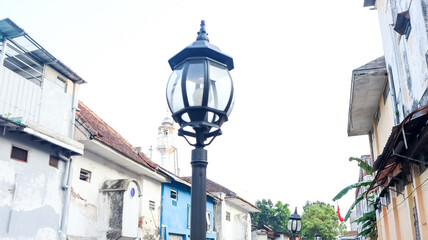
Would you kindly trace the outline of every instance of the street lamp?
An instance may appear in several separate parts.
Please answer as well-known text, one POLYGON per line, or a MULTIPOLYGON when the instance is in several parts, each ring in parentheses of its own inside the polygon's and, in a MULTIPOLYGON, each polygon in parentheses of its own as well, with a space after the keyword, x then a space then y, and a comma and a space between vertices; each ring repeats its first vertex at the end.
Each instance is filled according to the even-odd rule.
POLYGON ((218 136, 222 134, 220 127, 227 121, 233 107, 234 99, 234 90, 232 80, 229 73, 234 67, 232 58, 221 52, 219 48, 209 43, 208 35, 205 29, 205 22, 202 20, 196 41, 178 53, 168 61, 173 71, 168 82, 166 92, 167 101, 173 118, 180 126, 178 135, 183 136, 190 145, 196 147, 192 151, 192 157, 191 161, 192 169, 191 210, 191 240, 206 240, 206 179, 207 153, 204 147, 208 145, 218 136), (196 139, 192 143, 188 137, 196 139))
POLYGON ((293 239, 295 239, 296 232, 299 232, 301 229, 301 219, 300 215, 297 214, 297 206, 294 213, 290 215, 288 223, 288 230, 292 232, 293 236, 293 239))
POLYGON ((314 240, 322 240, 321 235, 320 233, 316 232, 314 236, 314 240))

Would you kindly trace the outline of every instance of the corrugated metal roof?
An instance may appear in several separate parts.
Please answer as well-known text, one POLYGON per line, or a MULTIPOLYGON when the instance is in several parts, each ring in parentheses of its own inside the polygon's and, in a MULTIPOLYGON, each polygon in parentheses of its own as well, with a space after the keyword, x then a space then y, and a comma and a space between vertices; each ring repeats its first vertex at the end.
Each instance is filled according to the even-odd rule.
POLYGON ((400 124, 394 127, 383 150, 381 155, 379 155, 373 165, 373 170, 377 171, 372 184, 369 188, 368 193, 380 186, 387 187, 391 181, 392 177, 398 174, 403 170, 399 165, 404 161, 410 161, 413 157, 417 157, 421 154, 426 154, 428 150, 426 147, 428 142, 428 136, 426 127, 428 124, 428 105, 426 105, 409 114, 400 124))
POLYGON ((24 30, 17 26, 14 22, 7 18, 6 19, 0 20, 0 41, 4 41, 5 38, 13 38, 21 36, 25 34, 24 30))
POLYGON ((26 49, 31 56, 42 64, 45 64, 50 66, 74 82, 81 84, 86 82, 66 65, 57 59, 41 46, 34 40, 21 28, 8 18, 0 20, 0 40, 1 42, 7 39, 16 44, 26 49))

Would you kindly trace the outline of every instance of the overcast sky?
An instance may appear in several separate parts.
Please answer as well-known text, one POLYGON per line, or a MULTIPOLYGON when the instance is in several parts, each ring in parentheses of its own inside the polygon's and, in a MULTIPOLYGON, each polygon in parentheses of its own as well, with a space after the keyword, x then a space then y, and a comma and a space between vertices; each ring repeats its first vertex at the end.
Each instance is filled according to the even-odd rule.
MULTIPOLYGON (((171 72, 167 60, 197 39, 200 21, 204 18, 210 42, 234 58, 235 69, 231 71, 235 87, 236 103, 228 121, 222 127, 223 134, 208 147, 208 178, 234 191, 251 202, 265 198, 289 203, 292 209, 297 206, 300 212, 306 201, 323 201, 329 203, 336 193, 347 185, 357 181, 359 168, 346 160, 351 156, 357 157, 369 153, 368 136, 347 138, 347 126, 351 77, 352 70, 383 55, 377 12, 363 7, 363 0, 252 1, 204 0, 124 0, 120 1, 98 0, 49 1, 45 0, 0 0, 0 18, 10 18, 48 51, 88 82, 80 87, 79 98, 89 107, 135 146, 141 146, 147 154, 150 147, 156 148, 157 128, 166 114, 167 105, 165 95, 166 84, 171 72)), ((190 175, 190 148, 182 137, 176 137, 180 165, 183 175, 190 175)), ((343 215, 353 200, 353 193, 339 202, 343 215)), ((159 161, 159 155, 154 151, 152 160, 159 161)))

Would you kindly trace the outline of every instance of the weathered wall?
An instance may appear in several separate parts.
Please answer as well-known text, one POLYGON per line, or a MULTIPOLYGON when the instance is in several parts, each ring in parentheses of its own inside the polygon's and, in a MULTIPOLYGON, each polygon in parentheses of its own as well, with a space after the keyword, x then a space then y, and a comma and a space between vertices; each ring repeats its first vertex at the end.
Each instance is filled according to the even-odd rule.
POLYGON ((376 5, 378 12, 387 68, 391 67, 388 74, 392 77, 397 95, 398 108, 401 121, 412 111, 421 106, 428 104, 428 93, 426 90, 428 86, 428 70, 425 55, 428 51, 427 28, 427 1, 423 0, 377 0, 376 5), (404 34, 403 37, 394 30, 397 14, 409 10, 411 26, 412 28, 408 40, 404 34))
MULTIPOLYGON (((153 212, 149 210, 149 200, 155 201, 156 205, 155 208, 159 209, 161 187, 161 183, 146 177, 137 174, 109 161, 86 149, 83 157, 75 157, 73 161, 73 170, 72 181, 73 191, 71 199, 68 235, 71 239, 78 239, 78 237, 84 237, 96 239, 106 239, 109 232, 112 234, 112 225, 123 224, 131 224, 121 218, 127 213, 121 212, 121 217, 113 212, 122 211, 121 209, 112 209, 111 205, 118 205, 118 202, 125 200, 125 204, 129 197, 129 192, 116 193, 106 192, 99 192, 103 184, 106 180, 125 179, 136 179, 140 188, 142 197, 138 197, 139 205, 135 211, 138 212, 138 219, 135 220, 137 225, 138 236, 144 239, 159 239, 159 225, 160 223, 158 210, 153 212), (79 179, 80 173, 80 169, 91 171, 91 178, 90 182, 83 181, 79 179), (138 222, 141 216, 141 225, 138 227, 138 222), (112 223, 112 221, 121 221, 118 223, 112 223)), ((134 213, 130 212, 128 213, 134 217, 134 213)))
POLYGON ((380 97, 379 107, 380 115, 379 123, 376 123, 374 118, 373 127, 375 135, 375 138, 373 142, 374 146, 373 148, 374 154, 374 159, 376 159, 378 155, 382 153, 384 147, 388 139, 392 129, 394 121, 393 116, 393 112, 390 93, 384 102, 383 96, 380 97))
MULTIPOLYGON (((399 114, 398 122, 401 122, 409 113, 422 106, 428 104, 428 64, 426 58, 428 51, 428 41, 427 37, 428 29, 428 14, 427 10, 428 4, 427 0, 377 0, 376 4, 379 20, 385 56, 386 66, 388 70, 389 84, 392 93, 395 89, 395 98, 397 105, 393 105, 393 99, 391 99, 384 105, 392 108, 381 110, 382 117, 387 114, 392 117, 388 122, 393 122, 394 107, 398 110, 399 114), (406 35, 401 35, 394 30, 396 24, 397 14, 409 10, 411 29, 407 39, 406 35)), ((416 180, 412 183, 408 184, 402 194, 396 194, 391 192, 391 203, 387 206, 382 206, 382 211, 378 216, 379 239, 415 239, 414 219, 413 214, 415 203, 419 212, 419 221, 425 221, 418 224, 421 228, 422 239, 428 237, 428 231, 426 227, 427 212, 424 205, 428 196, 425 196, 428 189, 424 191, 415 185, 416 180)), ((391 125, 381 119, 378 126, 374 152, 375 157, 380 154, 389 135, 391 125)), ((422 177, 425 173, 417 180, 423 183, 422 177)))
POLYGON ((57 239, 62 214, 64 191, 63 193, 61 186, 65 163, 60 161, 58 168, 49 166, 49 155, 54 153, 51 148, 34 142, 19 135, 7 132, 5 136, 0 136, 0 239, 57 239), (11 147, 13 145, 28 150, 28 162, 22 162, 10 159, 11 147))
POLYGON ((160 231, 161 199, 161 192, 162 188, 161 183, 150 178, 140 178, 141 185, 142 189, 142 203, 141 207, 142 217, 141 221, 142 227, 142 235, 144 240, 152 240, 160 238, 160 231), (155 204, 155 210, 151 210, 149 207, 149 202, 154 200, 155 204))
POLYGON ((220 203, 216 204, 214 208, 216 216, 215 217, 215 223, 214 221, 215 229, 213 229, 217 232, 218 240, 251 240, 251 219, 250 214, 246 210, 239 207, 235 205, 226 199, 224 193, 216 193, 215 195, 223 200, 220 203), (226 212, 230 213, 230 221, 226 219, 226 212))

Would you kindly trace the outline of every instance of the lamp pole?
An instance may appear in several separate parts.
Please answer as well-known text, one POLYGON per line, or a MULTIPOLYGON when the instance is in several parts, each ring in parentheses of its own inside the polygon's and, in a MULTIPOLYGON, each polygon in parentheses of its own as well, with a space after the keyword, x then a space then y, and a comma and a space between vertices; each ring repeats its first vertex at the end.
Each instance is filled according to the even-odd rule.
POLYGON ((290 215, 288 223, 288 230, 292 232, 292 239, 294 240, 297 232, 299 232, 301 229, 301 219, 300 215, 297 214, 297 206, 294 213, 290 215))
POLYGON ((205 29, 205 22, 202 20, 196 41, 178 53, 168 61, 173 71, 168 81, 166 94, 168 105, 171 111, 174 121, 181 125, 177 135, 183 136, 190 145, 196 147, 192 151, 191 165, 192 169, 191 206, 191 240, 206 240, 206 184, 207 152, 204 147, 208 145, 218 136, 222 134, 220 128, 227 119, 233 108, 234 98, 233 82, 229 73, 234 67, 232 58, 221 52, 219 48, 209 43, 208 35, 205 29))

